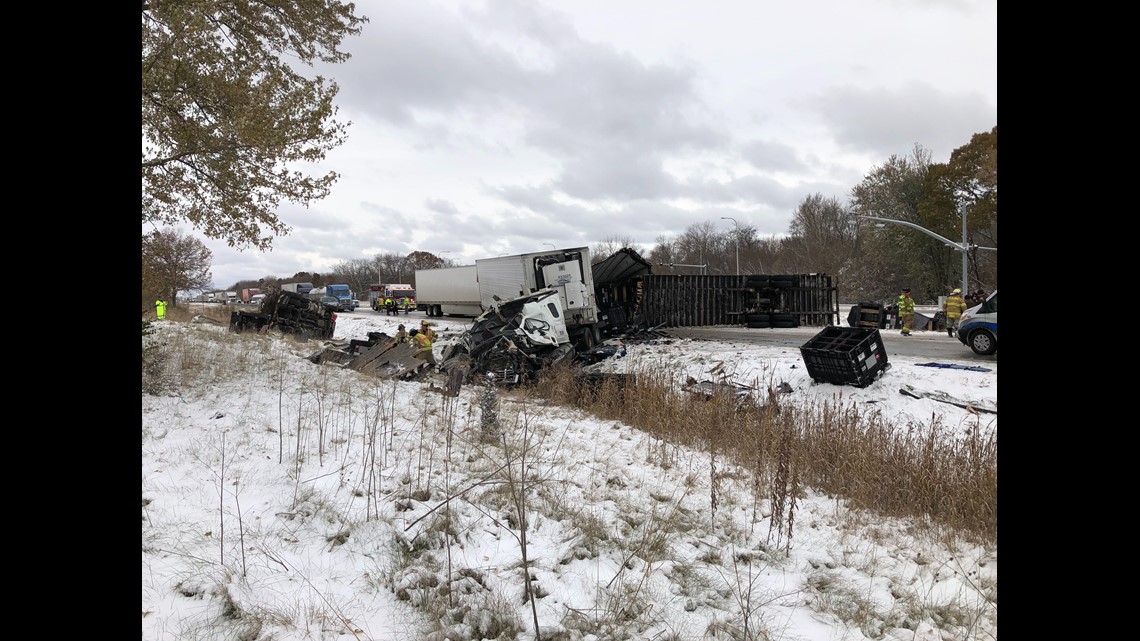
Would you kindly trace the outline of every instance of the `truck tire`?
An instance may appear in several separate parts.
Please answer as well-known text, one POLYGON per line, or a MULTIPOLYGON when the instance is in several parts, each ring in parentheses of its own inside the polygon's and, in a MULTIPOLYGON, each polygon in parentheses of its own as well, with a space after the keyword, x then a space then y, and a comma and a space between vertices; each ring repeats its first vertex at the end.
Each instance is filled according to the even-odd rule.
POLYGON ((594 338, 593 331, 590 329, 586 329, 579 338, 579 341, 582 346, 582 351, 588 351, 594 348, 596 344, 594 338))
POLYGON ((751 321, 746 323, 746 328, 768 328, 773 325, 768 321, 751 321))

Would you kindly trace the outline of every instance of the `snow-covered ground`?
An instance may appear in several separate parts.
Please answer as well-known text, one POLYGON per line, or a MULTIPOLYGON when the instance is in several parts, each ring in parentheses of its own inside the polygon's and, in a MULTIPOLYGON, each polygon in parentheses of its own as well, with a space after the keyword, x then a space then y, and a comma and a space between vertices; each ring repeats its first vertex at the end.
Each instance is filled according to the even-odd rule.
MULTIPOLYGON (((932 534, 907 522, 853 511, 843 500, 808 492, 797 500, 796 526, 790 539, 771 526, 769 502, 754 495, 748 476, 699 450, 665 444, 645 432, 572 409, 503 393, 498 410, 509 435, 499 446, 480 439, 481 388, 466 386, 455 400, 438 393, 443 378, 406 382, 384 381, 306 359, 320 344, 228 333, 218 324, 162 322, 156 338, 175 362, 164 370, 170 386, 142 396, 143 638, 148 641, 233 638, 291 640, 537 638, 558 641, 616 639, 708 639, 944 641, 994 639, 997 634, 997 547, 932 534), (710 509, 709 469, 722 465, 719 507, 710 509), (535 602, 524 602, 522 534, 535 602), (451 603, 440 597, 440 585, 450 586, 451 603), (527 528, 520 528, 517 506, 523 505, 527 528)), ((780 384, 790 402, 842 402, 875 409, 887 420, 921 427, 937 423, 962 433, 996 432, 997 362, 981 371, 922 367, 919 360, 892 358, 892 368, 867 388, 813 383, 797 350, 722 341, 666 339, 625 345, 625 354, 593 367, 617 373, 645 366, 667 367, 681 379, 722 380, 763 388, 780 384), (965 400, 994 413, 899 393, 902 385, 965 400)), ((363 309, 338 315, 336 338, 347 340, 421 321, 423 314, 393 317, 363 309)), ((457 339, 471 319, 430 319, 440 335, 438 349, 457 339)), ((771 329, 811 337, 819 328, 771 329)), ((925 340, 952 340, 932 331, 925 340)))

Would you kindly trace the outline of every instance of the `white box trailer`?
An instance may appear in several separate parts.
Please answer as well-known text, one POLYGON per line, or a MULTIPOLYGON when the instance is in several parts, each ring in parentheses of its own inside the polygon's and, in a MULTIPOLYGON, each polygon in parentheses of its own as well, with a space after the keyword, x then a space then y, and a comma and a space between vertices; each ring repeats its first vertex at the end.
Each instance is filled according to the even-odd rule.
POLYGON ((581 349, 590 349, 600 341, 599 315, 597 309, 590 253, 588 247, 578 247, 475 260, 481 304, 485 310, 494 306, 496 296, 503 300, 514 299, 551 286, 558 291, 565 316, 564 321, 577 347, 581 349))
POLYGON ((281 290, 299 294, 305 296, 307 296, 314 287, 312 283, 306 282, 295 282, 291 283, 283 283, 279 286, 281 290))
POLYGON ((475 265, 429 269, 419 269, 415 271, 416 309, 426 312, 428 316, 436 317, 444 315, 467 316, 475 317, 482 313, 483 309, 477 277, 477 269, 475 265))

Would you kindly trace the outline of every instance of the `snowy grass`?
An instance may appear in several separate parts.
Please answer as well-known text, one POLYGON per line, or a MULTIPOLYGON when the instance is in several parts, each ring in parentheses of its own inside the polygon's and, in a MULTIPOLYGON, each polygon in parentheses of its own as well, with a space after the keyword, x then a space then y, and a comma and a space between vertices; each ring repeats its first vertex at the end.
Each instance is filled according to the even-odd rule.
POLYGON ((630 376, 588 382, 567 370, 548 372, 534 385, 480 398, 486 391, 467 385, 458 399, 446 398, 430 385, 379 380, 305 360, 319 345, 250 334, 230 335, 224 323, 178 321, 173 309, 171 321, 143 339, 144 418, 144 479, 144 621, 156 616, 145 603, 196 602, 196 609, 174 609, 150 628, 157 638, 367 638, 361 612, 376 612, 386 595, 433 623, 404 638, 457 639, 721 638, 775 641, 804 634, 790 630, 791 612, 804 608, 868 638, 885 638, 895 629, 937 629, 948 639, 996 638, 996 576, 965 565, 881 556, 879 543, 907 556, 897 537, 952 551, 964 541, 996 546, 996 437, 980 427, 970 439, 943 438, 939 424, 893 426, 882 415, 838 402, 800 405, 775 393, 775 381, 758 375, 754 387, 768 392, 748 402, 726 392, 698 398, 678 386, 687 365, 634 367, 630 376), (793 569, 802 547, 816 568, 802 585, 779 589, 763 577, 793 569), (360 577, 344 580, 334 558, 353 557, 360 577), (951 575, 966 588, 947 598, 936 588, 951 575), (498 438, 488 439, 481 414, 494 409, 498 438), (831 531, 843 533, 839 545, 817 538, 831 531))

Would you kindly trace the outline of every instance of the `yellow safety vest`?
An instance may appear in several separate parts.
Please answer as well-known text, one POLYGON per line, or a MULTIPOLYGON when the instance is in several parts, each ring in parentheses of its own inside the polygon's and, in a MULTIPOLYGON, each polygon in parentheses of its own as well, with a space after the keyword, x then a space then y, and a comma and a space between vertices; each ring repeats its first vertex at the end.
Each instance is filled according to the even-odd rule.
POLYGON ((913 314, 915 305, 913 298, 904 295, 900 295, 899 300, 899 311, 900 315, 913 314))

